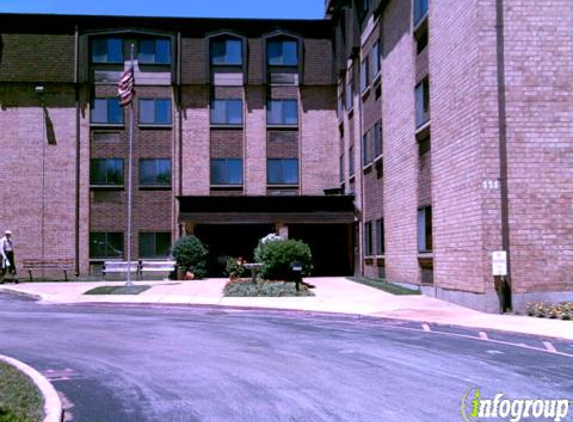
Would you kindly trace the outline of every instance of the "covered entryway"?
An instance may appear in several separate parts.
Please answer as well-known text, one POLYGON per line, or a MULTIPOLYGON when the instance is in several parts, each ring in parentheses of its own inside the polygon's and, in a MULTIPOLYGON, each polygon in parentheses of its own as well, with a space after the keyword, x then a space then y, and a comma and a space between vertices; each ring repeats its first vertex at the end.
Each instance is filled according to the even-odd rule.
POLYGON ((179 221, 189 235, 193 233, 209 247, 209 276, 222 276, 227 258, 241 256, 250 261, 259 239, 270 233, 275 233, 285 237, 302 240, 311 247, 315 269, 313 276, 332 276, 351 275, 354 267, 354 246, 353 229, 356 218, 353 197, 344 195, 302 196, 213 197, 209 196, 197 197, 179 197, 180 207, 179 221))
POLYGON ((275 233, 275 226, 271 224, 199 224, 195 227, 194 234, 209 248, 208 263, 208 276, 215 277, 221 277, 224 273, 226 262, 228 257, 242 257, 250 262, 253 262, 253 252, 260 239, 270 233, 275 233))

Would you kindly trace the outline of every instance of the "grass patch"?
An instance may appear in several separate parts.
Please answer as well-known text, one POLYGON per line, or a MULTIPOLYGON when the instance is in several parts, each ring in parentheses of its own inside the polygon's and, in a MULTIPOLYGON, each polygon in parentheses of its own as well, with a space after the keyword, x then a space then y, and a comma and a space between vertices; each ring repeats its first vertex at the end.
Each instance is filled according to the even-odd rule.
POLYGON ((150 286, 135 285, 130 287, 122 286, 101 286, 90 290, 84 293, 84 295, 137 295, 150 289, 152 287, 150 286))
POLYGON ((43 409, 44 403, 43 397, 32 380, 12 366, 0 361, 0 422, 41 422, 44 417, 43 409))
POLYGON ((419 295, 422 293, 418 290, 412 290, 395 284, 389 283, 381 279, 375 279, 364 277, 348 277, 349 280, 372 287, 373 287, 391 294, 396 295, 419 295))
POLYGON ((314 296, 307 286, 300 284, 300 291, 297 291, 294 282, 261 280, 256 283, 252 283, 251 279, 239 279, 230 281, 227 283, 224 289, 224 296, 229 297, 303 297, 314 296))

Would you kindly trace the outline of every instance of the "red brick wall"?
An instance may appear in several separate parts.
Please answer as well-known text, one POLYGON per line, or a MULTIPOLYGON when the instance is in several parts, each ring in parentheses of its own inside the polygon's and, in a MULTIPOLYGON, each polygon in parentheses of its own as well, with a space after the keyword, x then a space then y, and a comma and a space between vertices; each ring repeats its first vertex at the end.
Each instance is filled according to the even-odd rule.
POLYGON ((505 10, 507 115, 508 135, 510 228, 513 286, 516 293, 539 291, 573 291, 573 254, 567 252, 573 251, 573 77, 573 6, 570 0, 556 0, 545 2, 506 0, 505 10))

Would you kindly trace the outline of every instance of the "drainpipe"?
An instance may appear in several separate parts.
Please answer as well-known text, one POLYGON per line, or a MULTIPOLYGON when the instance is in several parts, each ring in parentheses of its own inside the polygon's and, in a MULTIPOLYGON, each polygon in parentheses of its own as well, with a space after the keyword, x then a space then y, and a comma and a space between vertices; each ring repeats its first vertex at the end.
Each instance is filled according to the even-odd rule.
POLYGON ((81 155, 80 153, 81 143, 80 136, 81 138, 80 123, 81 125, 80 115, 81 111, 80 106, 79 68, 79 34, 78 27, 76 24, 75 29, 75 50, 74 73, 75 98, 76 108, 76 175, 75 198, 75 270, 76 278, 80 273, 80 220, 80 163, 81 155))
POLYGON ((500 297, 502 304, 501 308, 511 309, 511 265, 509 215, 508 181, 507 134, 506 105, 505 60, 504 29, 504 0, 496 0, 496 22, 497 44, 497 67, 498 89, 499 131, 500 182, 501 210, 501 227, 502 247, 507 253, 507 275, 505 278, 506 287, 502 284, 501 289, 502 293, 500 297))

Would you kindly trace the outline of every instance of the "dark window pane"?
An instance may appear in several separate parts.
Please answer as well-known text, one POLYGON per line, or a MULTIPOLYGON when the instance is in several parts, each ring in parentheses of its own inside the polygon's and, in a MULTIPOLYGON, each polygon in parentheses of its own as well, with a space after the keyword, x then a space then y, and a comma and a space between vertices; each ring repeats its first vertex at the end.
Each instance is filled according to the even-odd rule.
POLYGON ((113 38, 108 40, 108 57, 107 61, 113 63, 119 63, 123 62, 123 40, 121 39, 113 38))
POLYGON ((267 178, 269 184, 278 184, 282 182, 282 177, 281 160, 275 159, 269 159, 267 165, 267 178))
POLYGON ((160 124, 171 124, 171 100, 167 99, 159 99, 155 101, 155 106, 156 108, 155 113, 156 119, 155 123, 160 124))
POLYGON ((156 49, 155 53, 156 55, 155 59, 157 64, 167 64, 171 63, 171 44, 170 40, 162 39, 156 41, 156 49))
POLYGON ((425 207, 418 210, 418 246, 420 252, 428 252, 432 250, 432 212, 431 207, 425 207))
POLYGON ((112 185, 123 185, 123 159, 108 159, 104 161, 106 161, 107 169, 107 184, 112 185))
POLYGON ((97 259, 122 258, 123 254, 123 233, 90 233, 90 258, 97 259))
POLYGON ((139 254, 141 258, 164 258, 169 255, 171 244, 171 233, 140 233, 139 238, 139 254))
POLYGON ((416 123, 417 127, 421 126, 428 121, 430 117, 429 100, 429 81, 427 77, 420 83, 416 86, 415 91, 416 118, 416 123))
POLYGON ((90 112, 90 119, 92 123, 107 123, 107 99, 94 99, 90 112))
POLYGON ((139 43, 139 48, 138 61, 142 63, 155 63, 155 40, 141 40, 139 43))
POLYGON ((92 62, 96 63, 107 62, 107 39, 103 39, 99 38, 100 39, 93 39, 91 44, 92 48, 92 62))
POLYGON ((354 159, 354 148, 353 146, 349 148, 348 160, 349 162, 349 176, 355 175, 354 174, 355 170, 354 159))
POLYGON ((242 51, 242 40, 238 39, 228 39, 226 45, 226 64, 231 65, 241 65, 243 56, 242 51))
POLYGON ((419 23, 421 19, 425 16, 428 10, 428 0, 414 0, 414 23, 415 25, 419 23))
POLYGON ((171 247, 171 233, 155 233, 155 252, 158 257, 166 257, 169 255, 171 247))
POLYGON ((222 65, 226 64, 226 40, 211 40, 211 63, 217 65, 222 65))
POLYGON ((384 255, 385 251, 385 246, 384 248, 385 242, 384 225, 384 221, 382 218, 381 220, 377 220, 376 225, 376 240, 377 248, 376 250, 378 255, 384 255))
POLYGON ((274 40, 267 43, 267 61, 269 66, 294 66, 298 65, 298 42, 295 40, 274 40))
POLYGON ((146 186, 171 186, 171 159, 140 159, 140 184, 146 186))
POLYGON ((93 185, 112 186, 119 185, 123 185, 123 159, 92 159, 90 166, 90 183, 93 185))
POLYGON ((298 124, 298 104, 297 100, 285 100, 283 103, 283 114, 284 124, 289 125, 294 125, 298 124))
POLYGON ((230 124, 242 124, 243 116, 242 100, 227 100, 227 122, 230 124))
POLYGON ((119 124, 123 123, 123 110, 121 107, 117 98, 111 98, 107 99, 107 103, 108 119, 107 123, 114 124, 119 124))
POLYGON ((150 124, 154 123, 155 117, 155 108, 154 101, 149 99, 139 99, 139 122, 145 124, 150 124))
POLYGON ((290 184, 298 184, 298 159, 284 159, 283 162, 283 183, 290 184))
POLYGON ((361 64, 360 80, 361 88, 361 92, 364 92, 369 85, 369 69, 368 58, 366 58, 361 64))
POLYGON ((354 94, 353 90, 353 86, 352 82, 349 82, 346 87, 346 110, 350 112, 353 108, 353 98, 354 94))
POLYGON ((279 101, 272 100, 267 102, 267 123, 272 125, 276 125, 281 124, 282 120, 282 103, 279 101))
POLYGON ((224 184, 225 176, 225 165, 223 159, 211 159, 210 168, 211 180, 211 184, 215 185, 219 185, 224 184))
POLYGON ((227 166, 228 176, 227 183, 232 184, 241 185, 243 182, 243 176, 242 159, 227 159, 227 166))

